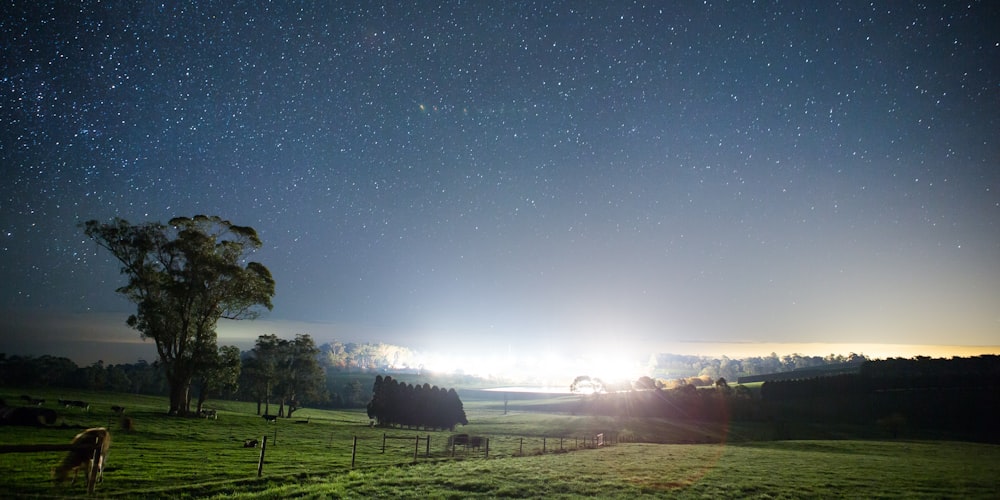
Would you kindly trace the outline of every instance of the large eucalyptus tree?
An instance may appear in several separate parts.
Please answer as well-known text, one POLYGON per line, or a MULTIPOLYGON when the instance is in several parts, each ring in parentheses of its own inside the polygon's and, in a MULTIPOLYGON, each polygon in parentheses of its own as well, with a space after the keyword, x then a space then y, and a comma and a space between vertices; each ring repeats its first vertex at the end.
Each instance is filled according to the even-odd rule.
POLYGON ((177 217, 167 223, 151 222, 134 225, 118 217, 107 223, 92 220, 82 224, 86 234, 122 263, 121 271, 128 279, 128 283, 117 290, 137 306, 137 312, 128 318, 127 324, 138 331, 142 337, 153 339, 169 385, 171 414, 184 415, 190 411, 188 394, 193 379, 218 350, 216 326, 219 319, 253 319, 259 315, 260 307, 271 309, 275 286, 271 273, 264 265, 254 262, 243 263, 248 254, 262 245, 254 228, 235 225, 216 216, 199 215, 192 218, 177 217))

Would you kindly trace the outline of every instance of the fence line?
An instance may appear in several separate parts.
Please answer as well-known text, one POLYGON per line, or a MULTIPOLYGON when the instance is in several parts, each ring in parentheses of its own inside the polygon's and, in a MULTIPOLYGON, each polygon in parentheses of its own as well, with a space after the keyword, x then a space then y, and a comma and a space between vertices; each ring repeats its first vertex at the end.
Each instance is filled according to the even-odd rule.
MULTIPOLYGON (((512 456, 525 456, 525 441, 537 443, 541 441, 541 449, 536 448, 533 454, 564 453, 571 450, 565 446, 566 437, 537 436, 531 437, 495 436, 466 436, 468 440, 458 444, 454 439, 449 439, 442 455, 434 454, 438 457, 455 457, 458 446, 462 446, 468 452, 472 441, 481 443, 472 449, 480 449, 484 459, 490 458, 491 450, 495 457, 512 456), (550 450, 549 439, 558 439, 558 449, 553 445, 550 450), (500 449, 508 451, 508 453, 496 453, 500 449), (511 441, 516 452, 511 450, 511 441), (504 446, 505 441, 509 446, 504 446)), ((634 442, 634 436, 622 435, 615 433, 597 433, 574 437, 574 450, 607 447, 623 442, 634 442)), ((420 455, 420 444, 424 444, 424 458, 431 458, 430 447, 431 435, 396 436, 383 433, 380 453, 385 455, 388 441, 413 441, 412 463, 416 463, 420 455)), ((352 438, 350 468, 355 469, 358 458, 358 441, 378 439, 375 437, 360 437, 355 434, 352 438)), ((258 465, 258 476, 262 475, 265 451, 268 443, 266 435, 262 438, 260 458, 258 465)), ((330 447, 335 439, 331 434, 330 447)))

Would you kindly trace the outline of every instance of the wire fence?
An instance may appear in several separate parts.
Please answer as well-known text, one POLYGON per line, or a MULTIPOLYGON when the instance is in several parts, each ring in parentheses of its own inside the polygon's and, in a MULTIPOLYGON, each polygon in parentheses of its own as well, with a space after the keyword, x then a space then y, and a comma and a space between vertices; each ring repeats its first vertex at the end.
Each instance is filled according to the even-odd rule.
MULTIPOLYGON (((350 444, 350 468, 386 466, 395 463, 416 463, 422 460, 437 461, 456 459, 496 459, 564 453, 613 446, 621 443, 634 441, 634 435, 605 432, 593 434, 572 436, 533 436, 456 434, 448 435, 393 434, 384 433, 379 437, 353 435, 350 444), (396 456, 401 460, 392 460, 396 456)), ((258 465, 258 476, 262 475, 269 435, 261 438, 260 459, 258 465)), ((341 439, 330 438, 329 448, 344 449, 341 439)))

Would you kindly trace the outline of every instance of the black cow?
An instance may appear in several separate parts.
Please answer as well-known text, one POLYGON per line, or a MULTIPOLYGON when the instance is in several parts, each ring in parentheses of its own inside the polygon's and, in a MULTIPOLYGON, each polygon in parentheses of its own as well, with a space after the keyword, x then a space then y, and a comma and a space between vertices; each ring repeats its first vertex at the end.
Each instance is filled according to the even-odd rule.
POLYGON ((21 399, 27 402, 31 405, 40 406, 45 403, 45 399, 37 398, 32 397, 28 395, 21 395, 21 399))
POLYGON ((449 437, 448 444, 449 447, 458 446, 467 446, 469 443, 469 434, 456 434, 449 437))
POLYGON ((89 404, 83 401, 73 400, 59 400, 59 404, 67 408, 72 407, 78 407, 86 411, 89 411, 89 404))
POLYGON ((30 407, 0 407, 0 425, 33 426, 41 426, 54 424, 57 418, 57 414, 54 410, 46 408, 30 407))
POLYGON ((474 450, 478 450, 482 448, 485 444, 486 438, 479 436, 470 436, 468 443, 468 447, 474 450))

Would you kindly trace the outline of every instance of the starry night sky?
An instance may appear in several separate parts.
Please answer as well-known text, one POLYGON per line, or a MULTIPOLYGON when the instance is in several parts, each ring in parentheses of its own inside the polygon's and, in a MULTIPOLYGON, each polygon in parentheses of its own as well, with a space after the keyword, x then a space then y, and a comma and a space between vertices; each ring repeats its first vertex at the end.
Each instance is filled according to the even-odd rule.
MULTIPOLYGON (((136 223, 198 214, 217 215, 258 230, 265 247, 251 257, 270 267, 278 284, 275 308, 254 324, 224 325, 223 338, 307 332, 318 340, 385 341, 425 349, 607 349, 607 338, 622 349, 669 352, 675 343, 827 343, 866 343, 1000 346, 1000 10, 994 2, 928 5, 906 2, 385 2, 81 2, 14 1, 0 6, 0 165, 3 181, 0 197, 0 351, 44 354, 58 339, 140 341, 122 322, 133 308, 113 291, 124 282, 114 261, 83 235, 79 221, 120 216, 136 223)), ((156 357, 148 342, 128 353, 156 357)))

